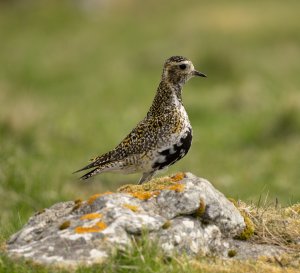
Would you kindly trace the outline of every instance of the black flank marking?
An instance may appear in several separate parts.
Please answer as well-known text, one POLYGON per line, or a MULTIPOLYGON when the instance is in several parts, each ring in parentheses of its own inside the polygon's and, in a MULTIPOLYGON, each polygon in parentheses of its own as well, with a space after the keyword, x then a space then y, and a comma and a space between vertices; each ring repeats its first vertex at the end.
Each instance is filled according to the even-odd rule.
POLYGON ((159 162, 155 162, 152 167, 154 168, 152 169, 160 170, 164 168, 173 164, 185 156, 188 152, 190 148, 192 140, 192 132, 190 128, 186 133, 187 133, 186 137, 180 139, 180 141, 178 144, 174 144, 172 149, 167 149, 161 152, 160 151, 160 155, 165 156, 165 161, 160 163, 159 162), (170 154, 170 150, 176 151, 172 154, 170 154))

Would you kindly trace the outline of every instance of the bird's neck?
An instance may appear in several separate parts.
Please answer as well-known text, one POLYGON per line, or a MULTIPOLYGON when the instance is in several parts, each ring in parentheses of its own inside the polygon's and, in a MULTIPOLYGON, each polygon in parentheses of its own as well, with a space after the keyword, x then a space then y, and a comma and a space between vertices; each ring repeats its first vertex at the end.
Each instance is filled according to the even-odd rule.
POLYGON ((159 85, 155 97, 148 113, 148 116, 154 116, 164 114, 170 112, 171 112, 176 108, 183 105, 182 100, 182 88, 183 84, 179 83, 175 84, 167 81, 162 80, 159 85))

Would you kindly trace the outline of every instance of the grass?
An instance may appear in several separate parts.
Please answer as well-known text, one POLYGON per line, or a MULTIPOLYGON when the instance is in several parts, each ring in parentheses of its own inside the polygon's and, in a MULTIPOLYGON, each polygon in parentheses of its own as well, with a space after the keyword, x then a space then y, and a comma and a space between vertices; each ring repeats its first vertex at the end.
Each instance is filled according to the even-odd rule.
POLYGON ((254 225, 254 235, 251 239, 253 242, 261 244, 272 244, 280 246, 290 253, 299 254, 300 252, 300 247, 299 243, 300 235, 300 203, 294 205, 289 207, 283 208, 272 205, 265 205, 261 207, 257 207, 253 205, 248 206, 242 203, 239 206, 239 208, 246 212, 252 221, 254 225))
POLYGON ((198 69, 209 75, 206 80, 195 79, 186 85, 183 96, 194 130, 193 146, 187 157, 169 169, 169 173, 180 171, 190 171, 209 180, 226 195, 239 199, 257 201, 260 195, 268 193, 271 199, 277 198, 285 205, 300 202, 299 176, 300 133, 299 56, 298 46, 300 41, 298 12, 300 3, 296 1, 220 1, 208 2, 191 0, 188 5, 180 0, 166 2, 152 1, 147 2, 131 1, 116 2, 96 8, 81 7, 69 1, 15 1, 0 1, 0 144, 0 197, 3 201, 0 210, 0 237, 2 242, 19 229, 33 212, 59 201, 86 197, 95 192, 117 189, 120 185, 139 180, 137 175, 126 176, 107 174, 96 177, 92 183, 81 184, 71 172, 86 164, 89 158, 113 148, 144 115, 151 103, 160 75, 163 61, 170 56, 180 54, 191 58, 198 69))

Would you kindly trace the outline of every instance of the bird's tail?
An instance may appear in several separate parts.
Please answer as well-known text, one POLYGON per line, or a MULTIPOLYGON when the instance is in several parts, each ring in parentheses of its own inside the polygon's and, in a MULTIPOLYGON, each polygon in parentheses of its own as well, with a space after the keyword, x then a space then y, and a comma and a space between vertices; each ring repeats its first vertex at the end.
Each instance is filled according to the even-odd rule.
POLYGON ((103 155, 103 156, 95 158, 94 161, 82 168, 74 172, 73 173, 73 174, 79 172, 93 168, 95 168, 81 177, 80 179, 85 180, 93 176, 106 170, 111 162, 111 158, 110 157, 111 153, 110 152, 108 153, 103 155))
POLYGON ((99 166, 108 162, 106 161, 100 163, 97 161, 93 161, 95 162, 92 162, 84 167, 72 173, 74 174, 88 169, 99 166))
POLYGON ((102 172, 104 170, 101 168, 97 167, 95 168, 91 171, 87 173, 80 177, 81 180, 85 180, 97 174, 102 172))

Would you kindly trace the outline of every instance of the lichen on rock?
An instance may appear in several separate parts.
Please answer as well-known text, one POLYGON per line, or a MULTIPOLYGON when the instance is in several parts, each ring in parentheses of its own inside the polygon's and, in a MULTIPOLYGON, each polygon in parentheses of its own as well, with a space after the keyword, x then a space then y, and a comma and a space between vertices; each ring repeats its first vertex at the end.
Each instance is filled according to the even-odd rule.
POLYGON ((92 195, 87 201, 63 202, 54 205, 41 214, 32 216, 28 222, 19 232, 12 236, 7 245, 8 255, 30 259, 43 264, 53 264, 63 266, 70 266, 89 265, 103 260, 111 254, 115 248, 123 248, 131 245, 133 236, 140 236, 145 230, 149 235, 149 240, 154 240, 158 242, 160 248, 166 253, 185 253, 189 255, 197 255, 201 254, 227 257, 230 250, 239 248, 242 243, 237 243, 233 238, 240 235, 245 229, 246 225, 243 216, 235 206, 207 180, 195 176, 189 173, 179 173, 173 176, 155 179, 142 185, 126 185, 122 187, 115 193, 109 192, 92 195))
POLYGON ((100 221, 95 224, 91 226, 79 226, 75 228, 75 233, 87 233, 100 232, 107 228, 107 227, 106 223, 100 221))
POLYGON ((157 178, 145 183, 144 183, 140 185, 125 185, 119 188, 118 191, 119 192, 127 193, 138 199, 143 200, 147 200, 153 197, 155 197, 159 195, 161 190, 172 190, 178 192, 182 192, 184 189, 184 185, 177 182, 184 178, 184 174, 183 173, 179 173, 175 175, 170 177, 157 178))
POLYGON ((91 213, 83 215, 80 217, 80 220, 91 220, 101 218, 103 215, 99 213, 95 212, 97 213, 91 213))
POLYGON ((123 207, 129 209, 134 212, 137 212, 139 209, 137 206, 129 204, 123 204, 123 207))

